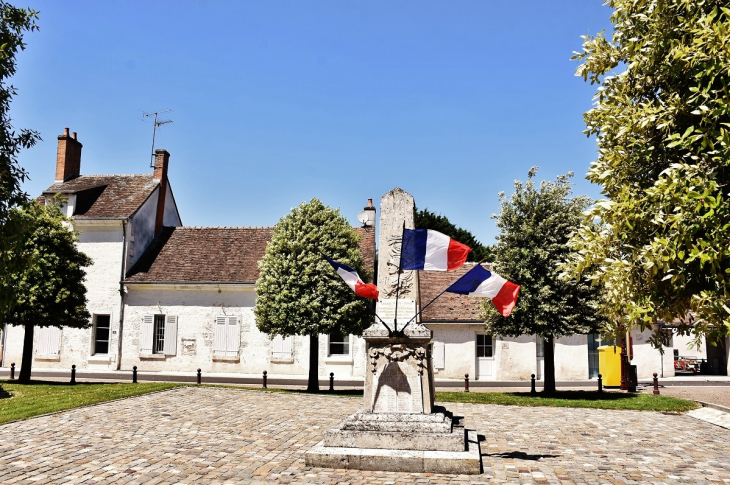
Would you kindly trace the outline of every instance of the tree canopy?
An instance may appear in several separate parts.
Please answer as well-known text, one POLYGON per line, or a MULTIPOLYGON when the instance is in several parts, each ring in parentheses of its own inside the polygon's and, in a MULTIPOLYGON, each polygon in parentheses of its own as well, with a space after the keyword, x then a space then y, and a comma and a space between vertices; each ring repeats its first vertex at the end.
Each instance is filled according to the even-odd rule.
POLYGON ((461 243, 468 245, 472 250, 468 256, 467 261, 493 261, 493 247, 481 244, 473 235, 470 231, 457 226, 450 222, 447 217, 430 211, 426 208, 421 210, 416 209, 415 222, 415 227, 419 229, 431 229, 442 233, 461 243))
POLYGON ((256 284, 257 298, 255 308, 256 321, 258 329, 271 335, 310 335, 310 364, 309 389, 316 391, 317 371, 318 335, 340 332, 344 335, 359 334, 372 323, 372 317, 366 306, 333 270, 320 251, 336 261, 352 266, 366 283, 372 275, 364 268, 359 246, 360 237, 338 210, 330 208, 315 198, 296 207, 277 223, 263 259, 259 262, 260 274, 256 284))
POLYGON ((599 153, 586 178, 601 186, 605 199, 596 203, 586 215, 583 224, 569 242, 575 252, 564 268, 566 277, 578 277, 582 274, 603 285, 606 291, 602 312, 609 320, 608 328, 614 330, 635 325, 646 328, 660 319, 670 322, 682 318, 684 332, 693 331, 698 339, 704 334, 713 339, 730 333, 730 206, 727 189, 730 177, 730 9, 724 0, 611 0, 613 35, 584 36, 583 51, 573 57, 581 62, 576 74, 598 86, 595 107, 584 114, 587 136, 596 135, 599 153), (690 309, 694 318, 684 319, 690 309))
POLYGON ((534 334, 545 339, 545 392, 555 391, 555 378, 553 354, 554 339, 575 334, 584 334, 595 330, 603 323, 597 313, 600 289, 583 280, 560 280, 557 264, 567 258, 569 251, 567 244, 569 234, 579 226, 583 212, 592 202, 587 196, 571 197, 572 191, 569 179, 572 174, 558 176, 554 182, 543 181, 538 185, 532 180, 538 170, 536 166, 529 171, 527 182, 515 181, 515 192, 508 197, 500 193, 501 210, 495 217, 499 233, 495 250, 496 261, 494 269, 500 275, 521 286, 518 302, 507 319, 497 312, 489 300, 483 303, 483 316, 486 320, 485 327, 490 334, 516 336, 534 334))
POLYGON ((12 270, 0 275, 0 289, 14 296, 15 301, 9 310, 0 315, 5 323, 25 326, 25 335, 20 380, 26 382, 30 380, 33 350, 33 330, 35 326, 45 327, 49 326, 62 327, 85 328, 90 327, 90 315, 86 307, 86 288, 83 282, 86 274, 84 268, 92 264, 92 260, 76 247, 77 236, 65 224, 66 219, 54 205, 44 206, 34 202, 25 207, 12 209, 12 216, 22 221, 23 231, 20 235, 21 244, 11 252, 10 257, 23 262, 12 270))

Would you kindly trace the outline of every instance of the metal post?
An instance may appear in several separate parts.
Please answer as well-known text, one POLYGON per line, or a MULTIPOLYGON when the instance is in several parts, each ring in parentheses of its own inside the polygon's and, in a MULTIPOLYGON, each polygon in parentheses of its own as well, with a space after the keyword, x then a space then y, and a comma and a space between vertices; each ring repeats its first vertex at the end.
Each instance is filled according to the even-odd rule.
POLYGON ((133 383, 137 383, 137 366, 133 366, 133 377, 132 381, 133 383))
POLYGON ((658 382, 657 373, 653 373, 653 394, 656 395, 660 395, 660 392, 658 386, 658 382))
POLYGON ((72 365, 71 374, 71 378, 70 383, 72 384, 76 384, 76 364, 72 365))
POLYGON ((465 374, 464 388, 464 392, 470 392, 469 389, 469 374, 465 374))
POLYGON ((334 392, 334 373, 332 372, 331 371, 330 376, 329 392, 334 392))
POLYGON ((531 394, 534 395, 536 394, 536 385, 535 381, 536 377, 535 374, 531 374, 531 394))
POLYGON ((598 376, 598 392, 601 393, 603 392, 603 385, 602 378, 602 374, 599 373, 598 376))
POLYGON ((267 371, 263 371, 263 388, 267 388, 267 371))
POLYGON ((202 380, 202 372, 200 368, 198 368, 197 371, 197 384, 201 384, 202 380))
POLYGON ((15 379, 15 363, 13 362, 10 367, 10 378, 11 380, 15 379))

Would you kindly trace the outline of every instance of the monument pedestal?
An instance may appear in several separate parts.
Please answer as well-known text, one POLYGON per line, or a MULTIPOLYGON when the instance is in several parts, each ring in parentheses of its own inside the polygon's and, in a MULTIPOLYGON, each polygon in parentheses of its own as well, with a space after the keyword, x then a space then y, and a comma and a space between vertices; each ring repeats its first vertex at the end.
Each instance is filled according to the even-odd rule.
POLYGON ((389 338, 384 327, 375 324, 363 334, 368 344, 368 357, 371 370, 366 378, 364 398, 366 409, 348 417, 334 428, 326 430, 323 440, 305 455, 306 466, 368 470, 463 474, 481 474, 480 448, 475 431, 464 429, 463 418, 454 416, 442 407, 434 406, 434 392, 430 348, 431 331, 419 324, 406 327, 404 335, 389 338))

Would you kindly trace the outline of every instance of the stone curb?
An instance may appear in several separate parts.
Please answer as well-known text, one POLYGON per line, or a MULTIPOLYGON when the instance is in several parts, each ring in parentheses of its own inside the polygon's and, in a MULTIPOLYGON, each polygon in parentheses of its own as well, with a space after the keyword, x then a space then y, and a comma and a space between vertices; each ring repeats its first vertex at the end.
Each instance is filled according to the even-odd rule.
POLYGON ((701 401, 694 401, 698 403, 703 407, 707 407, 715 409, 730 414, 730 408, 728 407, 712 403, 701 401))

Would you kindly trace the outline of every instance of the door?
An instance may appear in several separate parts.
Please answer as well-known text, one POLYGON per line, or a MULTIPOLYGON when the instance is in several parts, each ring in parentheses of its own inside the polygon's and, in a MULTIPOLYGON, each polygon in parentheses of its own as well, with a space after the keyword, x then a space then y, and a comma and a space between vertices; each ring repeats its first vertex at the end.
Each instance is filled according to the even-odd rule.
POLYGON ((597 377, 599 372, 599 365, 598 348, 601 343, 601 335, 597 333, 591 333, 587 335, 588 351, 589 378, 592 379, 597 377))
POLYGON ((491 335, 478 334, 476 335, 477 375, 477 379, 485 379, 493 377, 493 366, 494 362, 493 353, 493 340, 491 335))
POLYGON ((537 380, 542 380, 544 375, 544 338, 537 336, 536 339, 536 372, 535 372, 537 380))

